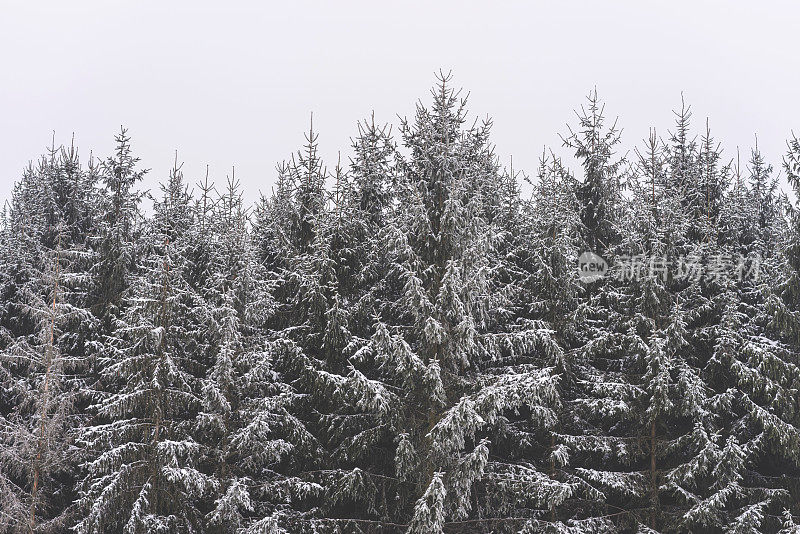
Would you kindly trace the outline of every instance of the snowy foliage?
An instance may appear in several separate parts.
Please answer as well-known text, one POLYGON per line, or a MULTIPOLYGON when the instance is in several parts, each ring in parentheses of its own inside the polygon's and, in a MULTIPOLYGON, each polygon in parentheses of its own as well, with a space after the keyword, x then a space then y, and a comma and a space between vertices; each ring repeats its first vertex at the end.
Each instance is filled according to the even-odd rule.
POLYGON ((302 148, 278 168, 274 190, 250 207, 233 171, 219 191, 207 178, 192 188, 177 161, 153 196, 137 190, 144 174, 124 128, 111 158, 82 165, 75 147, 54 147, 23 173, 0 220, 0 533, 316 533, 570 533, 800 533, 800 149, 792 138, 782 164, 796 201, 778 191, 777 173, 754 145, 744 165, 722 150, 708 123, 696 135, 690 108, 683 103, 665 137, 652 130, 641 146, 624 156, 620 131, 594 90, 561 140, 577 166, 546 149, 533 179, 497 160, 491 140, 492 122, 470 119, 465 98, 441 72, 430 96, 395 130, 371 117, 358 123, 349 160, 325 167, 313 121, 302 148), (759 276, 683 276, 671 269, 646 276, 609 276, 589 283, 578 278, 577 260, 586 250, 601 254, 615 270, 628 258, 662 257, 673 267, 688 257, 707 270, 724 257, 759 261, 759 276))

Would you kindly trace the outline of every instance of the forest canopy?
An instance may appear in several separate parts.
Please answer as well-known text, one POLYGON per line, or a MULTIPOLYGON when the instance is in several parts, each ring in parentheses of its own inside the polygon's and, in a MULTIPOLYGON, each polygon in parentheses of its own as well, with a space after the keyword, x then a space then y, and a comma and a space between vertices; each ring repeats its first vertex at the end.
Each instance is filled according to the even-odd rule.
POLYGON ((300 150, 278 166, 274 190, 250 206, 235 178, 219 184, 184 176, 177 160, 153 193, 140 190, 145 174, 125 128, 118 133, 113 155, 83 162, 76 147, 52 147, 18 179, 0 220, 0 532, 19 533, 570 533, 800 533, 800 203, 800 140, 791 138, 777 170, 753 146, 745 163, 726 156, 706 123, 698 129, 684 104, 665 138, 650 133, 632 153, 620 153, 620 131, 593 90, 561 140, 576 162, 569 165, 547 150, 531 177, 503 168, 491 145, 491 122, 471 119, 463 96, 443 74, 414 115, 394 129, 369 118, 358 123, 349 160, 328 169, 319 158, 317 133, 312 126, 300 150), (792 199, 777 186, 782 171, 794 192, 792 199))

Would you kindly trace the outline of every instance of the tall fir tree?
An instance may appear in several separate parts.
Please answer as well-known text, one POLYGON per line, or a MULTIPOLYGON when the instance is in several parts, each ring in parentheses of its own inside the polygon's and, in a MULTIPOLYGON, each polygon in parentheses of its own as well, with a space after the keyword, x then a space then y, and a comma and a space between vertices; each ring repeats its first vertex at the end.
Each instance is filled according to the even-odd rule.
POLYGON ((202 527, 196 504, 213 483, 195 467, 200 455, 200 447, 192 435, 192 416, 199 406, 194 377, 185 370, 192 342, 193 313, 198 300, 185 281, 186 264, 183 252, 187 231, 193 224, 190 198, 185 188, 180 169, 175 167, 163 187, 163 198, 154 204, 154 216, 142 238, 148 249, 125 295, 125 313, 114 322, 115 328, 110 347, 103 360, 104 392, 97 402, 95 423, 84 428, 82 442, 94 453, 85 465, 81 501, 84 512, 76 532, 194 532, 202 527))
POLYGON ((133 156, 129 136, 123 127, 115 138, 116 144, 114 156, 107 158, 101 165, 100 177, 105 193, 99 221, 100 227, 95 237, 97 242, 94 247, 98 255, 92 274, 94 286, 91 293, 93 311, 103 321, 104 334, 108 335, 115 329, 114 321, 122 315, 124 307, 123 300, 137 265, 136 246, 141 215, 139 209, 142 193, 135 189, 148 170, 137 169, 139 159, 133 156))
POLYGON ((70 527, 74 512, 76 466, 81 454, 73 442, 80 424, 79 399, 86 389, 83 372, 87 355, 92 349, 86 338, 95 324, 85 305, 85 272, 92 253, 86 249, 93 214, 91 203, 95 199, 91 173, 81 168, 74 144, 69 148, 52 146, 36 167, 30 166, 15 188, 3 230, 2 280, 0 284, 4 303, 0 316, 0 367, 4 384, 0 398, 0 418, 2 422, 1 485, 3 494, 0 523, 13 532, 55 532, 70 527))

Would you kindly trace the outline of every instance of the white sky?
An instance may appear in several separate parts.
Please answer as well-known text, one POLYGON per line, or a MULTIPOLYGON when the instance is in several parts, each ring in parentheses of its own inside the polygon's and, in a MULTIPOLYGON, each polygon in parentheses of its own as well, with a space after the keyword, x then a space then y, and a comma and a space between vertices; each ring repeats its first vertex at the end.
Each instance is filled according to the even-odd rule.
POLYGON ((401 2, 318 2, 242 3, 156 2, 21 2, 0 0, 0 202, 7 198, 25 163, 41 154, 56 131, 56 143, 68 143, 73 133, 82 153, 109 154, 121 123, 129 128, 135 152, 152 171, 144 187, 152 187, 167 175, 176 149, 190 183, 200 180, 208 163, 212 177, 221 183, 234 164, 250 201, 273 185, 275 164, 300 147, 312 110, 323 156, 331 168, 340 149, 345 162, 356 121, 375 111, 377 121, 397 123, 397 115, 412 116, 416 99, 427 101, 436 70, 453 70, 454 83, 469 92, 472 115, 494 117, 494 141, 502 161, 533 174, 544 145, 558 147, 567 121, 574 124, 573 110, 595 84, 611 116, 619 115, 626 149, 640 143, 652 125, 665 136, 682 91, 693 110, 698 132, 710 116, 712 130, 730 158, 740 146, 744 161, 757 132, 761 150, 777 169, 792 127, 800 136, 800 54, 800 2, 546 2, 537 3, 401 2))

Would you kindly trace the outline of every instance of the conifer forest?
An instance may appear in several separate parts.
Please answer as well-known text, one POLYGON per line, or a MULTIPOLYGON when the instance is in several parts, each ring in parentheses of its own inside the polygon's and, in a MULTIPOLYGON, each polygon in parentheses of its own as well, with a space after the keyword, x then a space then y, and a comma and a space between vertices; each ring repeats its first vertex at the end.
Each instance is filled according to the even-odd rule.
POLYGON ((357 123, 345 159, 321 162, 313 121, 298 150, 275 169, 273 189, 249 199, 236 179, 185 176, 177 157, 173 169, 144 169, 128 130, 118 130, 113 153, 90 157, 75 146, 53 146, 20 173, 0 219, 0 533, 263 534, 800 533, 800 139, 789 138, 782 159, 766 162, 756 144, 738 154, 703 121, 693 120, 689 101, 676 107, 673 124, 656 124, 659 133, 625 132, 635 150, 621 150, 621 124, 592 90, 560 137, 563 158, 548 150, 528 174, 512 169, 495 155, 490 120, 475 120, 463 93, 448 75, 439 75, 410 118, 387 125, 371 117, 357 123), (162 186, 145 191, 141 179, 155 174, 162 186))

